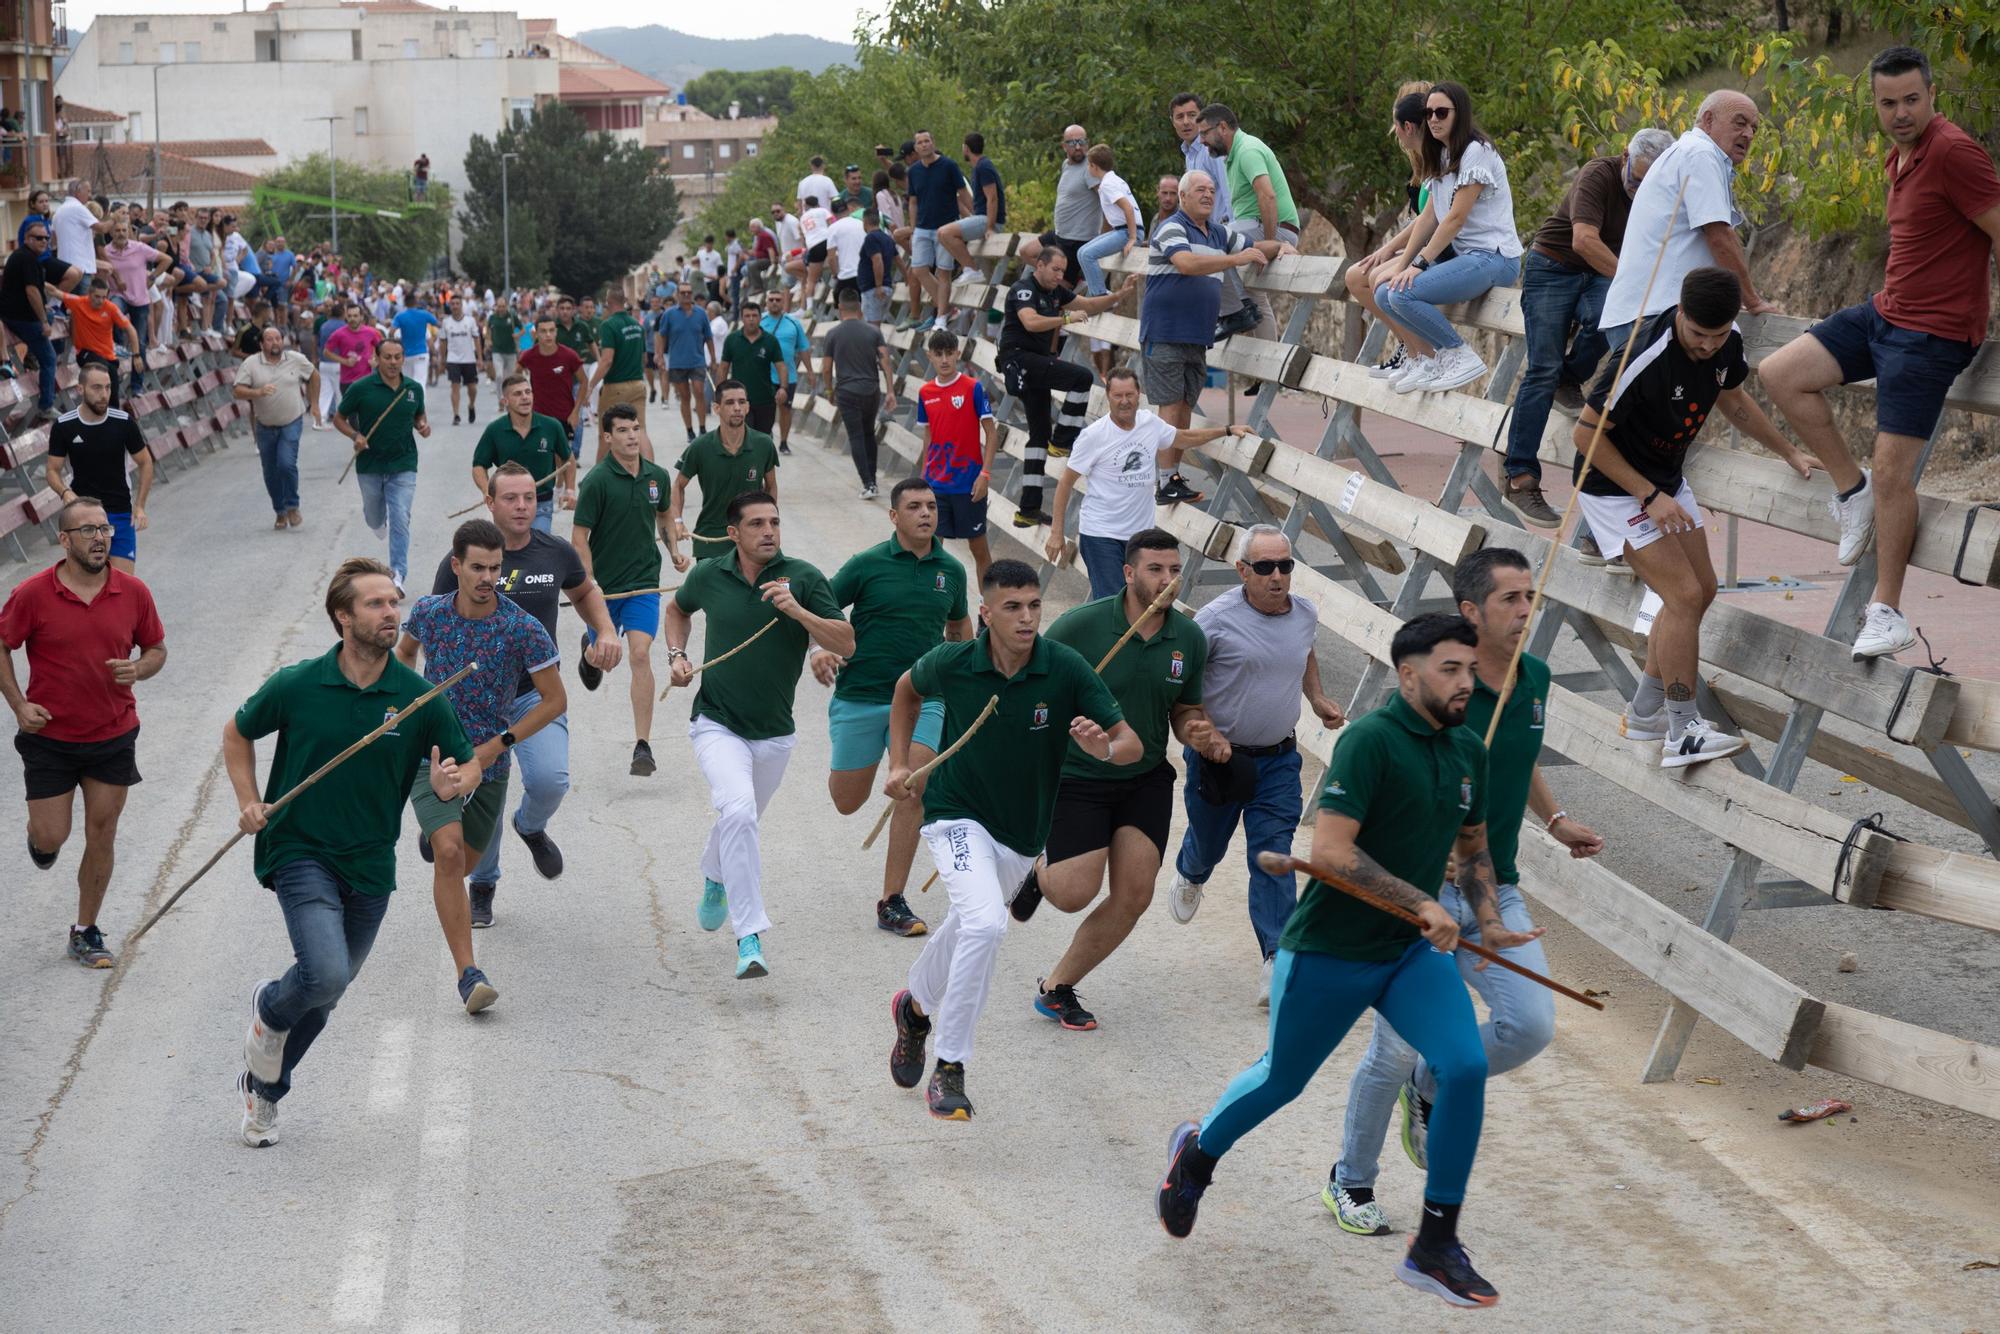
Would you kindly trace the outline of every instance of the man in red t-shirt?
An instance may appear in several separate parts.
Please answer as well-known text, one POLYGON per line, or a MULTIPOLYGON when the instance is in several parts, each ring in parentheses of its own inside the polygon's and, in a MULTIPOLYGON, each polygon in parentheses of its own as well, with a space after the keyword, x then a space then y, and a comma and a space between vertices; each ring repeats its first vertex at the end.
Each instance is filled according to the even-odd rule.
POLYGON ((1889 250, 1883 288, 1868 301, 1835 313, 1767 359, 1759 372, 1772 400, 1832 476, 1841 565, 1856 564, 1874 539, 1878 558, 1875 594, 1853 647, 1854 659, 1889 656, 1915 646, 1917 639, 1899 608, 1918 518, 1914 471, 1952 384, 1977 353, 1989 323, 1989 264, 2000 233, 2000 176, 1980 142, 1937 113, 1930 64, 1921 51, 1894 46, 1878 54, 1869 68, 1880 127, 1895 143, 1887 158, 1889 250), (1856 464, 1835 424, 1822 392, 1829 386, 1876 379, 1877 427, 1872 473, 1856 464))
POLYGON ((20 724, 14 744, 24 763, 29 855, 38 869, 51 869, 72 828, 74 790, 82 786, 86 843, 78 871, 78 912, 69 934, 68 955, 89 968, 110 968, 115 962, 95 921, 113 870, 116 829, 130 786, 141 781, 136 765, 137 712, 131 685, 156 675, 166 660, 163 626, 145 583, 109 565, 113 530, 103 505, 91 497, 76 497, 59 511, 59 538, 65 559, 15 587, 0 614, 0 693, 20 724), (14 670, 13 650, 26 646, 29 685, 24 693, 14 670))
MULTIPOLYGON (((557 322, 551 314, 538 317, 534 327, 535 344, 519 357, 519 368, 529 375, 533 392, 533 412, 561 420, 571 434, 571 458, 576 458, 580 443, 581 406, 586 400, 590 375, 576 351, 557 342, 557 322)), ((575 469, 568 471, 561 499, 563 509, 574 509, 576 501, 575 469)))

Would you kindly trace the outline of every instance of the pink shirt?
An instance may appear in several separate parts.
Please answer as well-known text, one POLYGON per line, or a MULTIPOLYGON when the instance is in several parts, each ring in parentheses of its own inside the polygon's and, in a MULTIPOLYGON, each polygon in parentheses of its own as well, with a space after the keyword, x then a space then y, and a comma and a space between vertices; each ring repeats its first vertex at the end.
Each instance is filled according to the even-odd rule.
POLYGON ((341 356, 358 355, 360 359, 352 365, 341 365, 339 372, 339 385, 344 388, 370 373, 373 368, 374 350, 383 340, 382 334, 372 326, 364 325, 357 329, 344 324, 327 337, 322 353, 324 359, 337 361, 341 356))
POLYGON ((115 245, 107 246, 104 253, 113 271, 113 286, 129 305, 150 305, 148 266, 164 253, 145 243, 132 240, 122 250, 115 245))

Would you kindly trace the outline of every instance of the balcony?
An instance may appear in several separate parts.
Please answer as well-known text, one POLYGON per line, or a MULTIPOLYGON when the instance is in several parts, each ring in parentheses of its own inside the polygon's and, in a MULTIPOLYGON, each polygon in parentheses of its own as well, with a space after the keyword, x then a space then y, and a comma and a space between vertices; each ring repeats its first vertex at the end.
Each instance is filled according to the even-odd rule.
POLYGON ((24 197, 29 190, 38 185, 47 185, 57 175, 58 165, 56 146, 52 135, 0 134, 0 169, 0 196, 24 197))

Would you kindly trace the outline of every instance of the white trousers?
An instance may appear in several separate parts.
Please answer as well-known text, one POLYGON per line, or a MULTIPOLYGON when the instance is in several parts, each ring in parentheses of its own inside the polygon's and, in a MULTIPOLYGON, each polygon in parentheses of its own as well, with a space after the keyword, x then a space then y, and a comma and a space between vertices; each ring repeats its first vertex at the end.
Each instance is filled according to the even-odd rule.
POLYGON ((319 406, 321 419, 331 424, 340 396, 339 373, 342 368, 338 363, 322 361, 319 365, 321 380, 320 401, 319 406))
POLYGON ((716 818, 700 860, 703 876, 725 886, 732 928, 737 939, 767 931, 771 926, 761 893, 761 862, 758 841, 760 818, 780 784, 796 742, 796 734, 762 740, 746 740, 710 717, 695 718, 689 733, 695 756, 709 787, 716 818))
POLYGON ((429 354, 415 356, 406 356, 403 374, 419 385, 426 384, 430 361, 429 354))
POLYGON ((932 1021, 938 1059, 965 1063, 971 1056, 975 1026, 986 1001, 999 945, 1009 922, 1008 902, 1035 860, 996 842, 981 825, 968 819, 933 822, 921 828, 950 905, 943 922, 933 928, 909 974, 908 989, 932 1021))

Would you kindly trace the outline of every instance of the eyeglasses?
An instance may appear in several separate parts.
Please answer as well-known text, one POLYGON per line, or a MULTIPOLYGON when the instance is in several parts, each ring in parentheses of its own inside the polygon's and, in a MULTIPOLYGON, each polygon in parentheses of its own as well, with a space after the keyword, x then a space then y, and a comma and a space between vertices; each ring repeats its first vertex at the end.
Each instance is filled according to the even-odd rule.
POLYGON ((1453 113, 1453 108, 1449 106, 1443 107, 1432 107, 1427 109, 1428 117, 1432 120, 1443 120, 1449 118, 1453 113))
POLYGON ((1292 557, 1277 559, 1268 559, 1251 562, 1244 562, 1251 571, 1257 575, 1267 577, 1275 573, 1289 574, 1293 572, 1296 562, 1292 557))
POLYGON ((69 534, 80 534, 86 537, 111 536, 115 533, 115 528, 108 523, 99 525, 81 525, 60 531, 69 534))

